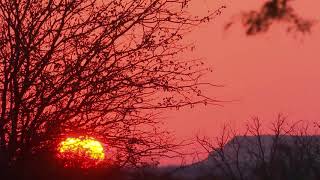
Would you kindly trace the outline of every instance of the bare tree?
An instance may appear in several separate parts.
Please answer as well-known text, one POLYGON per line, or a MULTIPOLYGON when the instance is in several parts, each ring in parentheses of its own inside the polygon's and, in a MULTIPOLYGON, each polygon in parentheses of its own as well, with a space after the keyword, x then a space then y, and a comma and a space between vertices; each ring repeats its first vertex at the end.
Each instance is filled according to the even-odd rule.
POLYGON ((281 180, 288 179, 307 179, 314 180, 319 178, 320 160, 319 158, 320 136, 314 135, 308 124, 301 121, 294 123, 289 123, 287 118, 280 114, 272 124, 270 130, 263 129, 260 118, 254 118, 247 126, 247 130, 242 133, 238 132, 231 128, 223 128, 223 132, 221 136, 212 141, 208 138, 202 138, 198 137, 198 142, 208 151, 209 155, 206 161, 211 168, 211 172, 206 172, 222 179, 242 180, 251 179, 262 180, 277 179, 281 180))
POLYGON ((115 148, 119 162, 137 164, 141 158, 157 155, 162 155, 176 146, 166 133, 159 128, 160 121, 155 116, 163 109, 176 108, 198 104, 215 104, 219 102, 206 96, 200 92, 199 86, 212 84, 199 82, 199 78, 210 69, 203 67, 201 61, 179 58, 179 53, 189 50, 189 46, 180 43, 183 36, 195 26, 208 21, 220 13, 220 9, 202 18, 192 17, 187 11, 188 0, 0 0, 0 55, 1 59, 0 74, 1 111, 0 116, 0 138, 1 162, 6 165, 39 149, 51 149, 64 135, 75 134, 84 134, 93 136, 106 142, 107 146, 115 148))

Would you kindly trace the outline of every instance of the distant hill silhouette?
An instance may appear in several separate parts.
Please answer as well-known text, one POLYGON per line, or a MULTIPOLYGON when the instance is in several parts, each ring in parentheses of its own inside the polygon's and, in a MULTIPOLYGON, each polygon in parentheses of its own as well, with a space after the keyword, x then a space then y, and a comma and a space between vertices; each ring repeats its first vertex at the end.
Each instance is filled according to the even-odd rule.
POLYGON ((262 135, 260 136, 236 136, 226 143, 222 149, 220 148, 214 149, 205 160, 187 166, 176 172, 173 176, 182 178, 183 179, 203 179, 202 177, 224 176, 236 177, 249 178, 255 175, 257 169, 264 165, 268 168, 273 168, 275 162, 279 164, 283 163, 289 166, 298 166, 309 162, 308 159, 319 161, 320 153, 320 136, 298 136, 282 135, 278 136, 270 135, 262 135))

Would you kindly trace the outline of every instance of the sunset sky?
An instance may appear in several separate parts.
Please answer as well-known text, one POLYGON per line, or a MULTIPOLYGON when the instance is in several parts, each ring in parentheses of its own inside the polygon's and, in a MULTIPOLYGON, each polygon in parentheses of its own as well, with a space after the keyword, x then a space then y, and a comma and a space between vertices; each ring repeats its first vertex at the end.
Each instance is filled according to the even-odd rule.
POLYGON ((4 175, 10 179, 35 179, 45 177, 51 179, 72 178, 99 179, 103 178, 116 179, 163 178, 178 179, 181 169, 181 178, 189 176, 195 179, 197 173, 204 178, 262 178, 303 176, 316 177, 320 166, 317 143, 320 133, 320 0, 140 0, 52 0, 14 0, 0 1, 0 60, 0 83, 1 103, 0 124, 0 180, 4 175), (259 11, 267 1, 263 13, 246 19, 263 27, 265 18, 275 21, 266 32, 250 35, 242 23, 243 12, 259 11), (310 33, 288 32, 288 24, 278 20, 289 19, 301 28, 307 23, 297 17, 315 22, 310 33), (310 125, 302 134, 299 128, 291 128, 289 134, 283 127, 272 124, 280 115, 287 117, 284 126, 298 121, 310 125), (256 116, 262 124, 247 126, 256 116), (247 128, 249 137, 238 138, 247 128), (293 172, 306 164, 313 165, 300 171, 293 172), (284 6, 286 2, 293 6, 294 12, 284 6), (180 163, 193 165, 179 169, 180 163), (211 12, 218 15, 208 22, 211 12), (228 30, 224 29, 230 22, 234 23, 228 30), (207 174, 202 172, 202 167, 211 171, 207 174), (228 124, 232 132, 222 128, 228 124), (224 129, 227 136, 220 137, 224 129), (174 164, 175 168, 162 168, 174 164), (194 31, 185 34, 192 26, 194 31), (272 125, 279 130, 272 131, 272 125), (159 164, 159 170, 152 168, 159 164), (207 163, 203 163, 210 153, 207 163), (207 68, 207 74, 201 76, 207 68), (297 160, 294 154, 300 154, 297 160))
MULTIPOLYGON (((250 37, 245 36, 245 31, 239 23, 235 25, 228 31, 223 31, 223 26, 234 16, 245 10, 258 10, 265 1, 253 0, 240 1, 236 0, 226 0, 222 1, 210 0, 195 0, 190 8, 193 14, 200 15, 211 9, 216 9, 223 4, 227 6, 221 15, 207 25, 203 25, 185 38, 187 42, 195 42, 196 49, 191 55, 203 58, 207 65, 213 67, 214 71, 206 76, 203 80, 226 86, 221 88, 203 89, 207 94, 222 100, 233 100, 233 103, 223 103, 223 107, 199 105, 193 109, 187 108, 183 110, 165 113, 168 129, 175 131, 176 135, 181 138, 192 137, 197 133, 209 136, 216 136, 220 131, 223 124, 228 123, 240 129, 252 116, 259 116, 266 123, 275 119, 278 113, 282 113, 288 116, 292 121, 301 120, 317 121, 320 117, 319 109, 320 101, 320 30, 319 25, 314 26, 312 34, 304 36, 299 35, 295 39, 294 34, 286 34, 285 24, 273 25, 268 33, 250 37)), ((304 18, 310 18, 316 20, 320 19, 319 3, 315 1, 306 1, 298 0, 293 3, 296 12, 304 18)))

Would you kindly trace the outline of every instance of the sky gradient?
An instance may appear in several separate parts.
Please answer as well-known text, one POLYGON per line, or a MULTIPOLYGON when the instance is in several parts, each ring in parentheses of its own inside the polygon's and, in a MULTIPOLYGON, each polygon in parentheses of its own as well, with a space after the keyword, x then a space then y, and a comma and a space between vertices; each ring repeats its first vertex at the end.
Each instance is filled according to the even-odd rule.
MULTIPOLYGON (((265 1, 249 0, 244 1, 234 0, 217 1, 213 0, 195 0, 190 7, 192 14, 201 15, 209 9, 216 9, 221 5, 227 6, 219 17, 209 23, 198 28, 186 37, 186 42, 195 42, 196 48, 192 56, 201 57, 208 66, 213 67, 214 71, 206 76, 204 80, 212 83, 225 85, 221 88, 203 89, 207 94, 222 100, 236 100, 231 103, 223 103, 223 107, 200 105, 192 109, 188 108, 178 111, 172 111, 164 114, 169 129, 175 131, 176 136, 180 138, 193 138, 197 133, 213 137, 219 134, 224 123, 228 123, 237 128, 243 128, 244 124, 253 116, 259 116, 267 124, 276 118, 278 113, 282 113, 288 116, 291 121, 302 120, 317 121, 320 117, 319 109, 320 101, 320 30, 319 25, 315 25, 311 35, 294 37, 294 34, 287 34, 284 24, 273 25, 268 33, 250 37, 246 37, 244 28, 238 23, 225 32, 222 27, 233 17, 244 10, 257 10, 265 1)), ((317 8, 320 2, 296 0, 293 5, 297 13, 303 17, 319 20, 320 12, 317 8)))

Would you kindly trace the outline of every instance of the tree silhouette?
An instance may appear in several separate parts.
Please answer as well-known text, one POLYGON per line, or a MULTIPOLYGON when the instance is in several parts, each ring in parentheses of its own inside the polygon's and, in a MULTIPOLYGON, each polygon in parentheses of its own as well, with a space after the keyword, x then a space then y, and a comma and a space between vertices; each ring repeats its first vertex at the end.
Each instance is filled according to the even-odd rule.
POLYGON ((242 133, 235 130, 226 125, 221 135, 212 141, 206 137, 197 137, 198 142, 208 151, 209 155, 207 161, 210 162, 209 166, 211 170, 211 178, 214 175, 221 177, 220 179, 245 180, 266 180, 273 179, 277 180, 306 179, 310 180, 319 179, 319 175, 320 163, 319 159, 320 135, 311 134, 310 124, 301 122, 290 123, 285 116, 279 115, 277 119, 271 123, 271 127, 262 127, 262 121, 256 117, 247 126, 247 130, 242 133), (265 131, 269 128, 269 134, 265 131))
MULTIPOLYGON (((258 11, 253 10, 251 11, 241 13, 240 17, 243 25, 246 29, 246 35, 254 35, 262 33, 267 32, 272 24, 276 22, 280 22, 288 24, 287 28, 287 32, 299 32, 303 34, 310 33, 311 29, 315 22, 313 20, 305 19, 301 17, 296 13, 294 9, 290 4, 291 0, 269 0, 263 4, 262 8, 258 11)), ((224 27, 227 29, 235 22, 233 20, 224 27)))
POLYGON ((30 156, 40 150, 53 149, 61 138, 70 134, 84 134, 102 139, 108 146, 116 149, 115 156, 119 162, 136 164, 144 158, 153 155, 161 155, 176 146, 167 134, 158 127, 160 121, 155 117, 162 109, 177 108, 203 103, 214 104, 219 102, 202 94, 198 86, 213 84, 199 82, 199 78, 210 69, 202 67, 202 61, 179 58, 179 53, 189 50, 189 46, 181 43, 184 34, 190 31, 193 27, 206 22, 218 14, 214 12, 203 18, 192 17, 187 11, 188 0, 0 0, 0 55, 1 59, 0 70, 1 111, 0 118, 0 161, 3 166, 11 165, 15 160, 30 156))

